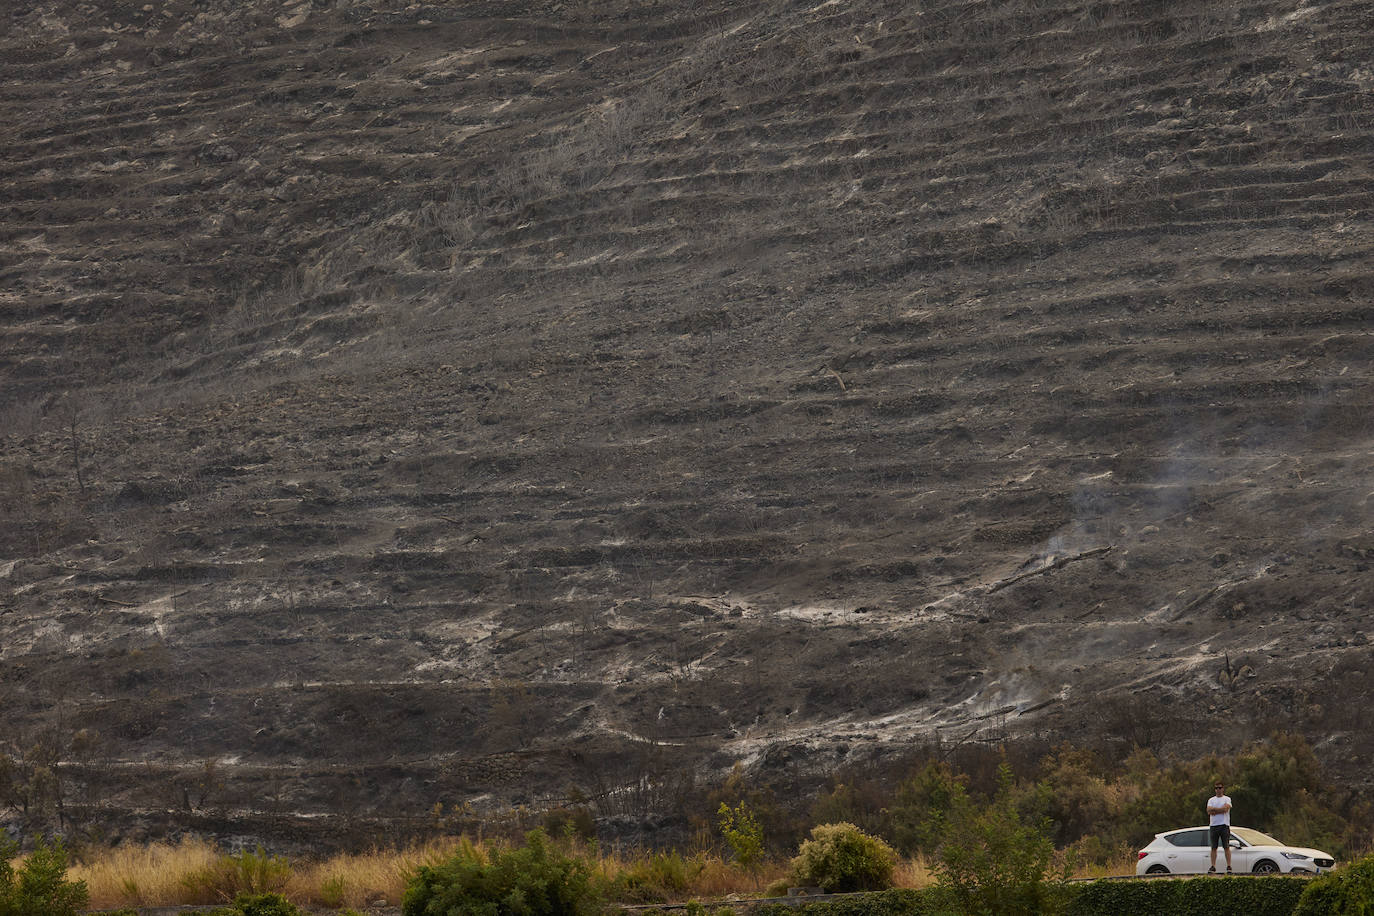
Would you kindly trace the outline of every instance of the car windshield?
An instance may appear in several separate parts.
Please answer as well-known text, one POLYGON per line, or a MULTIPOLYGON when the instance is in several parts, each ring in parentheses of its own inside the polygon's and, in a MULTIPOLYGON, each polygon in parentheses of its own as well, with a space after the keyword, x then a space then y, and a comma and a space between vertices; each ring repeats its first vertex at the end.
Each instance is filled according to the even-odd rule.
POLYGON ((1243 827, 1232 827, 1231 833, 1245 841, 1248 845, 1257 846, 1280 846, 1284 845, 1278 840, 1257 830, 1243 827))

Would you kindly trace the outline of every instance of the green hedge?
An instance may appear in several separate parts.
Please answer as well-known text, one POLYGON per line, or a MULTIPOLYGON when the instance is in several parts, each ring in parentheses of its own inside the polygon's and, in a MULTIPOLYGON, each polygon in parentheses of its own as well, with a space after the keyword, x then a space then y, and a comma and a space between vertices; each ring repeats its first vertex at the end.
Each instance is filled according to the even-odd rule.
POLYGON ((1344 868, 1324 875, 1309 882, 1295 911, 1293 916, 1367 916, 1374 913, 1374 854, 1359 860, 1344 868))
POLYGON ((947 911, 939 907, 935 890, 890 889, 886 891, 854 895, 834 900, 814 902, 799 907, 782 903, 758 906, 748 911, 750 916, 943 916, 947 911))
MULTIPOLYGON (((1292 916, 1305 889, 1317 881, 1300 877, 1276 876, 1272 877, 1223 877, 1086 882, 1070 884, 1067 916, 1292 916)), ((796 906, 781 903, 767 904, 730 911, 704 904, 689 908, 688 916, 714 916, 741 911, 748 916, 961 916, 936 887, 923 890, 899 889, 850 896, 796 906)), ((1333 911, 1342 914, 1363 914, 1374 910, 1353 909, 1333 911)), ((662 911, 649 911, 640 916, 662 916, 662 911)))
MULTIPOLYGON (((1069 885, 1068 916, 1292 916, 1309 878, 1277 876, 1271 877, 1164 879, 1083 882, 1069 885)), ((924 890, 895 889, 879 893, 862 894, 829 901, 820 901, 799 907, 782 904, 764 905, 747 910, 748 916, 957 916, 936 888, 924 890)))
POLYGON ((1068 911, 1069 916, 1291 916, 1308 882, 1306 878, 1277 876, 1260 878, 1216 877, 1189 879, 1153 879, 1137 881, 1098 881, 1076 885, 1068 911))

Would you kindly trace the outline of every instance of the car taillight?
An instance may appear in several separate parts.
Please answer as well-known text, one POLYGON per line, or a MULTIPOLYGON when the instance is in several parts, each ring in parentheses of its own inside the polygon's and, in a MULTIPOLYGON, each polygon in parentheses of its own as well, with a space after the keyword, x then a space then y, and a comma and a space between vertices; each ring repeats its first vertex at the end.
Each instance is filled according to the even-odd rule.
POLYGON ((1148 853, 1144 850, 1138 851, 1138 861, 1146 857, 1148 853))

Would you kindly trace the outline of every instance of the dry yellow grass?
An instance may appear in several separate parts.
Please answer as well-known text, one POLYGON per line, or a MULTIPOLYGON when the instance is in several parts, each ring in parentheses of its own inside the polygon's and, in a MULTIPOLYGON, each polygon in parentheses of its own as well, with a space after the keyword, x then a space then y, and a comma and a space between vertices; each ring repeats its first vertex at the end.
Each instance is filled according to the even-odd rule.
POLYGON ((933 885, 936 880, 935 874, 927 861, 923 857, 899 860, 898 865, 894 870, 893 879, 896 887, 919 889, 933 885))
POLYGON ((387 905, 399 905, 409 875, 420 865, 435 865, 450 857, 462 846, 477 854, 478 847, 466 839, 443 838, 397 850, 375 850, 362 854, 340 854, 323 861, 297 865, 285 892, 293 901, 329 908, 345 907, 362 909, 384 900, 387 905))
POLYGON ((221 854, 210 842, 186 836, 179 844, 154 843, 144 846, 124 846, 92 853, 69 869, 69 879, 86 881, 90 894, 90 908, 106 909, 130 906, 168 906, 193 902, 184 883, 186 877, 211 866, 221 854))
MULTIPOLYGON (((186 838, 176 845, 161 843, 88 852, 69 872, 71 879, 87 881, 92 909, 109 909, 130 906, 166 906, 209 902, 195 878, 222 860, 225 853, 206 840, 186 838)), ((421 865, 436 865, 462 850, 485 859, 497 845, 463 838, 443 838, 399 849, 377 849, 363 854, 342 854, 318 861, 294 861, 283 891, 296 903, 321 908, 371 909, 380 904, 399 905, 409 876, 421 865)), ((681 900, 712 900, 759 895, 771 885, 785 884, 788 868, 787 860, 765 862, 756 874, 746 873, 714 854, 702 853, 696 861, 700 864, 687 887, 671 895, 681 900)), ((610 887, 624 874, 643 871, 651 853, 618 854, 585 850, 595 875, 610 887)), ((893 880, 897 887, 921 888, 935 883, 929 864, 918 858, 899 861, 893 880)))

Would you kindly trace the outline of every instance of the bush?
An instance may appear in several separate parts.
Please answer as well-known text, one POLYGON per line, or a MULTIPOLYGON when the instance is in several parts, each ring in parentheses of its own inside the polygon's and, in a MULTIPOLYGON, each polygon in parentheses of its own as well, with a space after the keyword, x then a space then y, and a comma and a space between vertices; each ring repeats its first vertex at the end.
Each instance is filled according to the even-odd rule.
POLYGON ((272 893, 262 894, 241 894, 235 899, 231 909, 242 916, 301 916, 299 909, 281 894, 272 893))
POLYGON ((571 808, 563 807, 551 809, 544 814, 543 827, 549 835, 555 837, 576 837, 586 840, 594 840, 596 836, 596 823, 591 811, 585 805, 571 808))
POLYGON ((216 902, 233 901, 244 895, 253 896, 281 894, 293 874, 287 859, 267 853, 261 846, 253 851, 245 850, 237 854, 221 856, 208 866, 194 870, 182 878, 182 886, 196 902, 216 902))
POLYGON ((66 879, 67 853, 60 840, 49 845, 41 840, 16 873, 10 861, 18 854, 18 846, 0 831, 0 916, 75 916, 85 908, 89 896, 85 881, 71 882, 66 879))
POLYGON ((204 912, 201 916, 302 916, 301 911, 282 894, 268 893, 270 894, 240 894, 228 905, 204 912))
MULTIPOLYGON (((1067 911, 1068 916, 1187 916, 1295 916, 1294 908, 1309 879, 1294 877, 1240 878, 1212 877, 1186 880, 1154 880, 1133 882, 1097 881, 1075 886, 1067 911)), ((1323 915, 1340 911, 1320 910, 1323 915)))
POLYGON ((707 863, 699 856, 688 858, 676 851, 653 854, 632 864, 617 878, 613 891, 618 900, 645 902, 665 902, 686 893, 705 869, 707 863))
POLYGON ((1374 916, 1374 854, 1357 861, 1346 867, 1307 882, 1292 916, 1374 916))
POLYGON ((852 824, 838 823, 817 826, 811 830, 811 838, 803 842, 796 857, 792 861, 792 879, 799 885, 820 887, 828 892, 872 891, 890 887, 897 858, 895 851, 883 840, 866 834, 852 824))
POLYGON ((439 866, 421 866, 407 886, 402 903, 402 916, 594 916, 599 903, 591 878, 591 869, 585 861, 569 857, 556 850, 541 829, 530 832, 524 847, 492 854, 489 863, 461 853, 439 866))
POLYGON ((239 894, 230 905, 211 910, 207 916, 301 916, 301 910, 281 894, 239 894))

